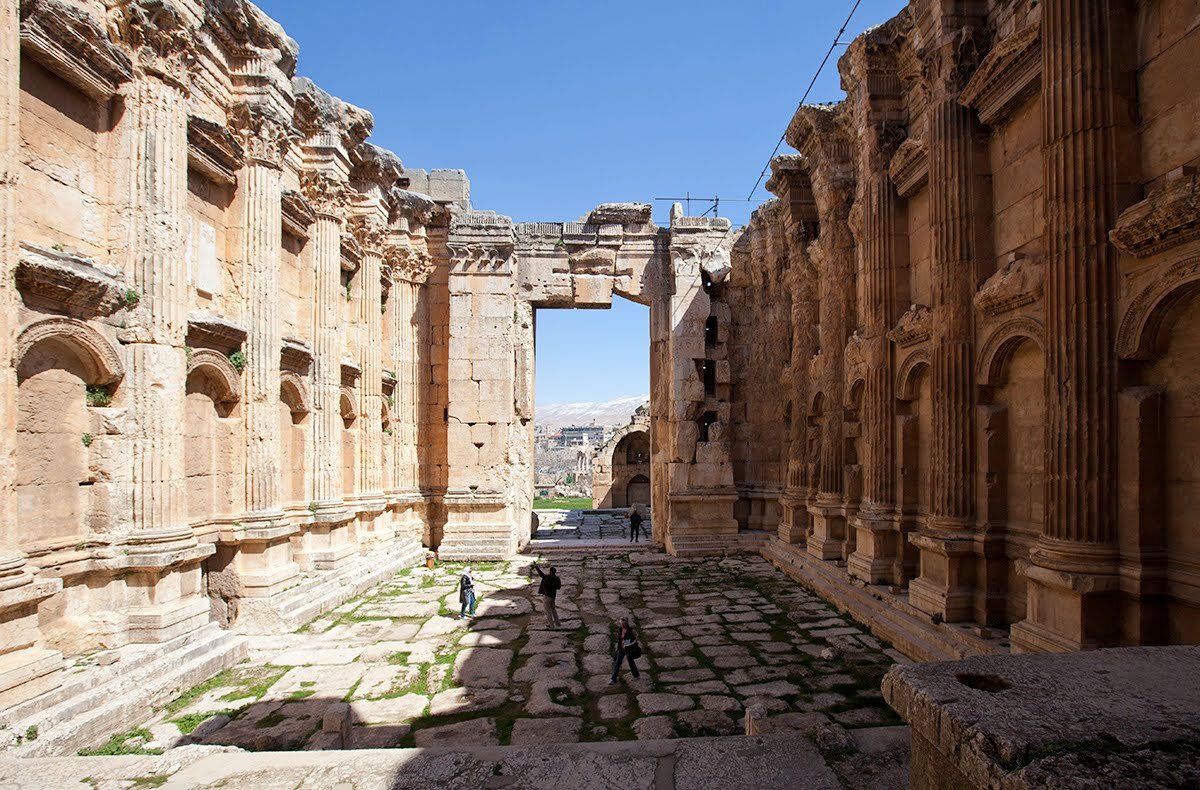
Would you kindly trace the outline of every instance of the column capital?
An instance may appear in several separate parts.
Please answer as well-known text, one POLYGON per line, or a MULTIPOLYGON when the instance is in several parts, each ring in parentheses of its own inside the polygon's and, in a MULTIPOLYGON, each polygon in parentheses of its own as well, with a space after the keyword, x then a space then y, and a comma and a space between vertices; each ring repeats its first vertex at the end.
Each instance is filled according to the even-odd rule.
POLYGON ((930 46, 919 53, 921 61, 921 85, 926 97, 932 100, 942 99, 955 101, 970 80, 988 49, 986 33, 982 27, 968 25, 948 31, 930 46))
POLYGON ((235 104, 229 113, 229 124, 242 144, 247 160, 276 169, 281 169, 283 159, 293 139, 293 134, 290 121, 263 104, 256 102, 246 101, 235 104))
POLYGON ((349 230, 362 249, 363 254, 384 257, 385 244, 387 229, 381 218, 373 213, 356 214, 349 219, 349 230))
POLYGON ((306 170, 300 174, 301 191, 319 217, 323 217, 340 222, 348 199, 348 186, 344 181, 321 171, 306 170))
POLYGON ((190 89, 189 69, 195 58, 196 34, 181 8, 172 0, 119 0, 108 3, 109 28, 114 39, 128 50, 136 73, 154 76, 186 93, 190 89))

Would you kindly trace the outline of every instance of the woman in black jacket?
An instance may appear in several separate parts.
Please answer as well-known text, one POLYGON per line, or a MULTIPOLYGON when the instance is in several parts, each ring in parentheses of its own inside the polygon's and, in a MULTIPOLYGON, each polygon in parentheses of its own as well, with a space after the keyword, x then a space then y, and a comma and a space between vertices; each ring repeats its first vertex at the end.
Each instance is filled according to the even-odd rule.
POLYGON ((617 636, 617 647, 613 669, 609 685, 615 684, 623 658, 627 660, 633 676, 636 680, 640 675, 635 659, 641 655, 641 650, 636 633, 626 617, 620 617, 617 636))

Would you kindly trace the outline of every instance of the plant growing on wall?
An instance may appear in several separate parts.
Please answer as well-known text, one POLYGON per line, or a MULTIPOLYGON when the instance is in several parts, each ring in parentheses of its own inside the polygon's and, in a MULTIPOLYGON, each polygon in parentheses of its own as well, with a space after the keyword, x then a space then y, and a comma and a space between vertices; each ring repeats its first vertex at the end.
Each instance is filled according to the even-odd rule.
POLYGON ((110 405, 112 401, 112 394, 106 386, 100 385, 87 385, 86 390, 86 401, 88 406, 97 407, 105 407, 110 405))
POLYGON ((130 309, 136 308, 142 297, 141 293, 134 289, 127 289, 125 293, 125 299, 126 307, 130 309))
POLYGON ((240 374, 244 369, 248 363, 248 359, 244 351, 239 350, 229 354, 229 360, 235 369, 240 374))
POLYGON ((394 408, 395 404, 395 398, 391 393, 386 396, 386 401, 389 408, 394 408))
POLYGON ((351 301, 351 284, 347 283, 345 287, 345 296, 347 302, 351 301))
POLYGON ((81 438, 84 447, 90 447, 94 440, 94 436, 89 433, 84 433, 81 438))

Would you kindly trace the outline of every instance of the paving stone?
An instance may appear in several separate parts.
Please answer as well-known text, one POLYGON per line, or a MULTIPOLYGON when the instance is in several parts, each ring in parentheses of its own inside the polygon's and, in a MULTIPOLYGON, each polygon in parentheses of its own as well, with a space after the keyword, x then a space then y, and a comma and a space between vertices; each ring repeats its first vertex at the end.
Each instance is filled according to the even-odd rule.
POLYGON ((351 731, 350 742, 347 748, 360 749, 377 749, 397 747, 412 728, 408 725, 401 725, 390 724, 386 725, 364 726, 354 726, 351 731))
POLYGON ((751 630, 734 631, 730 633, 731 638, 737 641, 749 642, 770 641, 769 635, 751 630))
MULTIPOLYGON (((540 653, 529 656, 522 665, 512 676, 512 680, 519 683, 531 683, 541 680, 571 678, 576 675, 577 669, 574 653, 568 652, 561 653, 540 653)), ((585 657, 585 669, 587 660, 594 657, 585 657)))
POLYGON ((678 670, 661 673, 657 678, 664 683, 671 683, 690 682, 706 680, 714 678, 714 673, 709 669, 701 667, 701 668, 678 670))
POLYGON ((463 628, 463 622, 457 619, 436 615, 424 623, 416 635, 416 640, 424 640, 456 632, 463 628))
POLYGON ((724 712, 740 712, 744 706, 740 701, 733 697, 722 695, 705 695, 700 697, 700 704, 703 709, 724 712))
POLYGON ((639 740, 659 740, 675 738, 676 732, 669 716, 649 716, 635 720, 632 726, 639 740))
POLYGON ((349 664, 358 658, 363 648, 317 648, 309 649, 301 648, 285 652, 275 657, 272 662, 278 666, 329 665, 349 664))
POLYGON ((579 695, 583 693, 583 686, 577 681, 570 679, 560 679, 558 680, 542 680, 532 684, 530 696, 524 708, 533 716, 581 716, 583 711, 577 706, 560 704, 553 699, 553 691, 564 690, 574 695, 579 695))
POLYGON ((889 717, 883 709, 876 707, 861 707, 839 712, 829 713, 830 717, 839 724, 845 727, 867 727, 880 725, 889 722, 889 717))
POLYGON ((509 649, 483 647, 462 649, 456 656, 453 675, 455 682, 463 686, 474 688, 507 688, 509 684, 509 667, 512 662, 514 653, 509 649))
POLYGON ((723 676, 724 680, 735 686, 755 683, 787 677, 789 673, 785 668, 775 666, 767 667, 757 666, 737 670, 727 673, 723 676))
POLYGON ((479 718, 451 724, 417 730, 414 734, 414 742, 417 747, 467 747, 500 745, 494 718, 479 718))
POLYGON ((678 714, 677 721, 682 726, 685 733, 707 736, 716 736, 740 734, 741 727, 729 716, 722 712, 707 709, 686 711, 678 714))
POLYGON ((465 646, 498 646, 510 643, 519 636, 520 631, 515 629, 508 630, 480 631, 471 630, 459 640, 459 644, 465 646))
POLYGON ((678 694, 658 693, 651 692, 637 695, 638 706, 642 713, 649 715, 659 713, 685 710, 694 707, 695 703, 690 697, 678 694))
POLYGON ((600 717, 606 720, 619 719, 623 719, 628 716, 629 710, 629 700, 627 695, 623 694, 607 694, 599 698, 597 703, 600 717))
POLYGON ((852 685, 857 683, 851 675, 840 673, 823 676, 812 681, 812 685, 817 688, 824 690, 829 690, 838 685, 852 685))
POLYGON ((738 694, 744 697, 768 696, 775 697, 793 695, 798 693, 800 689, 790 682, 778 680, 768 682, 741 686, 734 688, 738 694))
POLYGON ((781 700, 767 696, 752 696, 743 700, 743 705, 747 710, 755 706, 761 706, 769 712, 782 712, 788 710, 788 704, 781 700))
POLYGON ((480 710, 485 710, 501 706, 508 701, 508 692, 502 689, 475 689, 456 688, 443 691, 435 695, 430 702, 429 714, 434 716, 480 710))
POLYGON ((512 746, 527 745, 536 745, 554 743, 579 743, 583 719, 576 717, 555 717, 553 718, 520 718, 515 720, 511 735, 512 746))
POLYGON ((529 634, 528 642, 520 649, 521 654, 542 653, 558 653, 571 650, 571 645, 569 639, 564 633, 555 631, 534 631, 529 634))
POLYGON ((282 699, 298 691, 311 690, 318 694, 329 697, 342 697, 364 674, 368 668, 359 662, 345 665, 301 666, 292 668, 270 688, 266 696, 272 698, 282 699))
POLYGON ((713 664, 717 667, 723 669, 729 669, 746 667, 758 665, 759 661, 748 653, 747 655, 726 655, 718 656, 712 659, 713 664))
POLYGON ((654 659, 655 666, 661 669, 688 669, 700 666, 699 660, 692 656, 665 656, 663 657, 654 659))
POLYGON ((363 615, 402 618, 426 618, 437 614, 440 608, 439 602, 435 600, 423 602, 396 602, 392 601, 366 605, 357 610, 356 614, 363 615))
POLYGON ((352 716, 355 723, 368 724, 401 723, 409 721, 422 715, 429 703, 429 699, 424 696, 410 693, 396 698, 373 700, 358 700, 351 703, 352 716))
POLYGON ((533 608, 529 600, 525 598, 490 596, 485 595, 477 604, 476 615, 482 617, 509 617, 529 614, 533 608))
POLYGON ((690 642, 683 640, 667 640, 669 641, 650 642, 649 645, 650 650, 654 655, 671 656, 685 655, 691 651, 692 647, 690 642))
POLYGON ((416 667, 384 664, 369 667, 363 675, 355 691, 354 699, 364 699, 381 697, 389 693, 394 689, 406 687, 415 681, 420 674, 420 670, 416 667))

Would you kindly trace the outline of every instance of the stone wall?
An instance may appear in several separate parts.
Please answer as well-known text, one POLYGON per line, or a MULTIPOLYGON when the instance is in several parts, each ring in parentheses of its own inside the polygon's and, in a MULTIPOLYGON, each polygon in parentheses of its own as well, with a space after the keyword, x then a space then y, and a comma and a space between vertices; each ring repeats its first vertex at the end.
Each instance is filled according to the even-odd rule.
POLYGON ((896 18, 856 38, 838 63, 847 98, 835 105, 800 107, 786 133, 797 152, 776 158, 768 188, 778 197, 761 207, 734 247, 734 328, 734 475, 742 527, 769 527, 846 585, 869 583, 899 611, 914 611, 935 620, 1010 628, 1014 651, 1061 650, 1120 644, 1195 643, 1200 602, 1200 534, 1192 518, 1199 436, 1188 417, 1197 398, 1196 327, 1198 145, 1193 127, 1200 100, 1187 88, 1200 74, 1186 54, 1200 44, 1196 2, 911 2, 896 18), (748 491, 765 494, 767 519, 755 519, 748 491), (783 449, 770 435, 790 437, 783 449))

